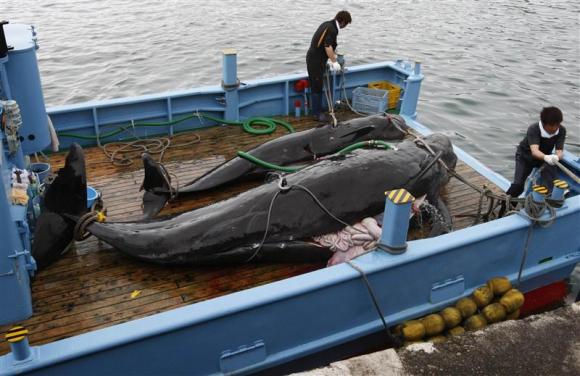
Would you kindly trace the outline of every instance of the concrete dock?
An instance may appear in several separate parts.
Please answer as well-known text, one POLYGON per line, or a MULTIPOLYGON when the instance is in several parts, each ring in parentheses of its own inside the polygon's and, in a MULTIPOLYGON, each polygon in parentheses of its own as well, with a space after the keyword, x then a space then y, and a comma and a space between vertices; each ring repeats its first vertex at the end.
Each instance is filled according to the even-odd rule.
POLYGON ((387 375, 407 376, 430 375, 567 375, 580 375, 580 301, 553 311, 528 317, 524 319, 501 322, 475 332, 469 332, 459 336, 449 338, 446 342, 438 344, 424 343, 414 344, 398 350, 390 349, 330 364, 329 366, 297 374, 303 376, 387 375))

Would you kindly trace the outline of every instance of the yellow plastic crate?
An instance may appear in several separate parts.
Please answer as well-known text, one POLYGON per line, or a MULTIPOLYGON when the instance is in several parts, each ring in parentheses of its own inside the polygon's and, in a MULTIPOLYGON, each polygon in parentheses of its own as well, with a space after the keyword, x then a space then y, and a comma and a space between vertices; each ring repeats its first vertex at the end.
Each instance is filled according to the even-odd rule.
POLYGON ((377 81, 368 83, 368 87, 372 89, 386 90, 389 92, 388 96, 388 100, 387 109, 393 109, 397 107, 401 92, 401 87, 393 84, 387 81, 377 81))

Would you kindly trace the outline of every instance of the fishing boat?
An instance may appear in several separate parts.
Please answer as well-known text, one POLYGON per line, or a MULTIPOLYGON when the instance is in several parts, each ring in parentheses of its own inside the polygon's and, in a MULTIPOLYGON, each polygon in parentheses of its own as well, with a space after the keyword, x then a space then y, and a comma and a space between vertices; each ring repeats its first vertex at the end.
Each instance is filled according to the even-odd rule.
MULTIPOLYGON (((169 170, 178 170, 187 178, 196 177, 235 155, 236 150, 244 150, 284 134, 284 129, 265 136, 250 135, 238 127, 220 125, 269 115, 290 121, 298 131, 318 125, 304 116, 297 118, 296 103, 307 98, 296 83, 307 79, 304 73, 240 82, 237 76, 237 53, 233 50, 223 50, 223 77, 220 85, 166 93, 45 108, 36 56, 36 32, 27 24, 4 24, 0 42, 0 102, 6 121, 2 126, 0 204, 0 290, 1 294, 0 329, 6 340, 0 343, 0 374, 230 374, 281 373, 303 369, 386 345, 390 326, 439 310, 468 295, 492 277, 505 276, 526 294, 563 284, 580 260, 580 239, 576 228, 580 220, 580 184, 573 178, 580 173, 580 158, 565 152, 560 179, 565 183, 559 197, 547 197, 529 189, 525 194, 547 210, 530 215, 525 209, 501 218, 485 220, 483 204, 489 195, 501 195, 510 182, 459 148, 453 147, 459 160, 454 177, 446 187, 444 198, 454 219, 454 231, 426 239, 408 240, 405 225, 393 234, 404 242, 404 252, 391 253, 378 248, 346 263, 327 267, 323 262, 244 264, 218 267, 154 265, 126 257, 93 237, 75 244, 55 263, 39 272, 30 251, 42 196, 27 188, 28 199, 18 203, 13 193, 13 169, 42 173, 64 166, 65 153, 51 153, 44 162, 30 163, 58 137, 62 149, 78 141, 85 149, 89 182, 106 204, 108 219, 129 220, 140 216, 141 197, 138 192, 143 172, 140 165, 113 165, 109 153, 102 153, 106 142, 161 136, 190 146, 165 150, 164 160, 169 170)), ((419 138, 433 132, 417 120, 417 107, 423 75, 420 63, 398 60, 349 67, 340 75, 332 75, 331 105, 338 98, 352 101, 356 89, 383 80, 402 89, 393 106, 419 138)), ((244 191, 248 186, 239 185, 196 200, 177 200, 164 209, 163 214, 180 213, 244 191)), ((346 110, 336 116, 357 116, 346 110)))

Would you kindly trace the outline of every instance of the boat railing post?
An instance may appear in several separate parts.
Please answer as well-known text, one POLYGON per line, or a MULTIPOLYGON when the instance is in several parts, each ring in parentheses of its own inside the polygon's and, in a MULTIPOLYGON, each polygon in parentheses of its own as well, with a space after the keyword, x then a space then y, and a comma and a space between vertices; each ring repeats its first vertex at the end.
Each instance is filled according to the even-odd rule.
POLYGON ((533 201, 536 203, 544 203, 545 201, 545 197, 548 192, 548 190, 545 186, 541 185, 534 185, 532 188, 532 193, 531 191, 533 201))
POLYGON ((22 362, 30 359, 32 354, 31 350, 27 336, 28 334, 28 330, 21 326, 13 326, 5 335, 5 340, 9 343, 11 350, 11 354, 15 362, 22 362))
POLYGON ((238 90, 240 83, 237 77, 237 53, 235 49, 228 48, 223 50, 223 72, 222 87, 225 93, 225 107, 224 119, 228 121, 239 121, 239 97, 238 90))
POLYGON ((566 191, 570 188, 569 187, 568 183, 563 180, 557 179, 553 181, 553 188, 550 199, 556 201, 564 200, 566 191))
POLYGON ((417 106, 419 97, 420 89, 421 84, 424 77, 421 71, 421 62, 415 62, 414 68, 411 74, 407 78, 401 107, 400 112, 401 115, 405 115, 410 117, 415 120, 417 116, 417 106))
POLYGON ((380 240, 377 247, 392 254, 400 254, 406 251, 407 246, 406 241, 409 224, 409 219, 411 207, 415 199, 406 189, 398 189, 385 192, 386 197, 382 231, 380 240))

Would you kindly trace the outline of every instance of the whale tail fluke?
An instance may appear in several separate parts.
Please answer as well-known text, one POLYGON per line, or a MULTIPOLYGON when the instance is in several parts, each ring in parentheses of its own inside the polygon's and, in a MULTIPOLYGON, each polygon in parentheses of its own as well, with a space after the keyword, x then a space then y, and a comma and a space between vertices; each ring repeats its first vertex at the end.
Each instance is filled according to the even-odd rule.
POLYGON ((73 240, 74 230, 77 218, 88 212, 87 203, 87 186, 84 153, 81 147, 76 143, 71 145, 69 152, 66 158, 64 167, 59 170, 56 177, 53 181, 46 183, 41 208, 41 213, 35 224, 31 255, 35 258, 39 269, 43 268, 55 261, 66 251, 73 240))

